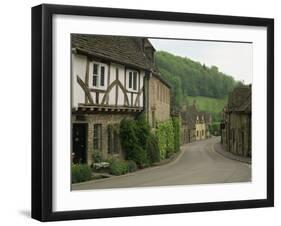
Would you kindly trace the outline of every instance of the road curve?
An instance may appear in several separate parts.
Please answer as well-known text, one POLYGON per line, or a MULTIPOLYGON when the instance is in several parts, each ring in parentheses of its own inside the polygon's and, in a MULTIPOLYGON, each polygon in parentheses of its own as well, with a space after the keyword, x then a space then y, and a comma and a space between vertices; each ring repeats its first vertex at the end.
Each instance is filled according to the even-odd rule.
POLYGON ((177 159, 165 165, 145 169, 126 175, 103 179, 90 181, 72 185, 72 190, 116 188, 124 188, 133 187, 181 185, 218 183, 241 182, 247 182, 251 181, 251 165, 237 161, 229 159, 217 153, 214 149, 214 145, 219 142, 220 138, 219 137, 215 137, 202 141, 198 141, 182 146, 182 152, 177 159))

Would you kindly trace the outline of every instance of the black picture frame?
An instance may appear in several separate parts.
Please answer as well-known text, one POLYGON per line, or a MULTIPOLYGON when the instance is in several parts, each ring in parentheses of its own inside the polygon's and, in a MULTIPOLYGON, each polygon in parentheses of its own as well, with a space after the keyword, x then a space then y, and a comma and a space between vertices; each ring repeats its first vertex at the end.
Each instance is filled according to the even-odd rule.
POLYGON ((75 219, 98 218, 130 216, 140 215, 161 214, 203 211, 237 209, 264 207, 269 207, 274 206, 274 19, 260 18, 197 14, 126 9, 75 6, 43 4, 32 8, 32 218, 43 221, 71 220, 75 219), (52 17, 56 14, 90 16, 118 18, 138 19, 203 23, 237 25, 258 26, 267 27, 267 135, 267 198, 265 199, 217 202, 186 204, 175 204, 155 206, 85 210, 79 210, 56 212, 52 210, 52 129, 52 96, 52 17))

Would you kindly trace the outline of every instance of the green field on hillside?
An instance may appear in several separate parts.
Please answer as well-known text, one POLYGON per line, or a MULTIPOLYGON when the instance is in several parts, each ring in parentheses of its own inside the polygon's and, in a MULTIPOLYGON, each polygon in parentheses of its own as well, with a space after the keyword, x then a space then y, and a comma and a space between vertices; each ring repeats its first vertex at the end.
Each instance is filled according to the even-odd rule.
POLYGON ((198 110, 203 111, 209 112, 213 114, 219 115, 223 108, 227 103, 227 96, 221 99, 208 97, 199 96, 195 97, 188 96, 185 98, 187 98, 189 105, 193 104, 194 99, 196 101, 196 105, 198 109, 198 110))
MULTIPOLYGON (((173 111, 181 111, 183 106, 186 104, 186 100, 195 99, 197 100, 199 109, 207 111, 214 114, 219 114, 224 106, 228 93, 232 91, 234 87, 242 83, 234 80, 234 78, 222 72, 218 67, 213 65, 209 67, 186 57, 177 56, 167 52, 161 51, 157 51, 155 55, 155 63, 161 75, 171 86, 173 95, 172 94, 171 102, 173 111)), ((188 101, 190 105, 193 101, 188 101)))

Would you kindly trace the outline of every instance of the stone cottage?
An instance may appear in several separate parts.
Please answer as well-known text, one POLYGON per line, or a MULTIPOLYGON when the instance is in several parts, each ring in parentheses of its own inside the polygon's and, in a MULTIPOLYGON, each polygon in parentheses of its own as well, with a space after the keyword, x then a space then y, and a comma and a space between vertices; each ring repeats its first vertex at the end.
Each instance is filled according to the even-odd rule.
POLYGON ((181 127, 182 133, 182 143, 189 143, 198 140, 202 140, 207 138, 210 136, 209 132, 209 128, 211 121, 211 116, 208 112, 198 111, 196 105, 196 104, 195 100, 191 106, 187 106, 186 109, 181 112, 182 123, 181 127))
POLYGON ((242 86, 236 88, 229 94, 227 106, 223 110, 223 119, 221 125, 221 141, 226 151, 228 151, 238 155, 246 156, 247 157, 251 157, 251 96, 251 86, 242 86))
POLYGON ((119 139, 119 129, 120 123, 124 118, 133 119, 139 114, 144 112, 151 126, 155 126, 156 121, 163 121, 170 118, 170 85, 162 79, 154 64, 154 54, 155 50, 149 40, 145 38, 93 35, 71 34, 72 59, 72 158, 74 163, 78 162, 91 164, 94 151, 100 152, 104 157, 113 156, 124 158, 119 139))

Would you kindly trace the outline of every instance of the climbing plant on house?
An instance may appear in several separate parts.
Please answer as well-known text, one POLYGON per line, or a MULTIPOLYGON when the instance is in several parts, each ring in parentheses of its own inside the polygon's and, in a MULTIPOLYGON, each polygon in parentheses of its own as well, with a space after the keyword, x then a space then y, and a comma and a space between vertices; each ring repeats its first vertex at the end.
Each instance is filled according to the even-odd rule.
POLYGON ((156 135, 158 142, 159 149, 160 155, 160 159, 164 159, 169 157, 174 153, 180 150, 180 121, 179 117, 172 117, 172 119, 170 119, 164 122, 158 122, 157 124, 156 135))
POLYGON ((158 122, 157 125, 156 134, 158 141, 159 148, 160 154, 160 158, 161 160, 166 158, 170 156, 174 153, 174 131, 172 119, 170 119, 164 122, 158 122))
POLYGON ((158 153, 159 151, 157 147, 158 145, 153 138, 150 127, 145 118, 144 115, 140 115, 136 120, 129 119, 125 119, 121 121, 120 128, 120 136, 122 148, 124 150, 127 160, 131 160, 135 162, 138 166, 138 167, 142 168, 149 165, 157 160, 158 153))
POLYGON ((125 119, 121 121, 120 128, 120 136, 122 149, 124 150, 126 156, 125 156, 127 160, 132 160, 136 162, 136 164, 140 167, 144 167, 147 161, 146 151, 142 146, 140 141, 138 138, 139 131, 137 130, 139 129, 137 125, 135 120, 125 119))
POLYGON ((121 121, 120 128, 120 136, 122 149, 124 150, 126 159, 134 161, 138 166, 138 167, 142 168, 169 157, 180 149, 180 122, 179 117, 174 117, 164 122, 158 122, 157 127, 154 134, 151 131, 151 129, 143 114, 135 120, 129 119, 125 119, 121 121))
POLYGON ((160 160, 160 153, 159 149, 158 142, 157 138, 155 134, 151 133, 149 137, 148 136, 147 145, 147 153, 150 165, 151 164, 161 161, 160 160))

